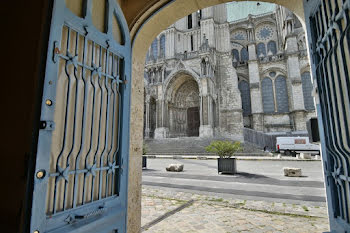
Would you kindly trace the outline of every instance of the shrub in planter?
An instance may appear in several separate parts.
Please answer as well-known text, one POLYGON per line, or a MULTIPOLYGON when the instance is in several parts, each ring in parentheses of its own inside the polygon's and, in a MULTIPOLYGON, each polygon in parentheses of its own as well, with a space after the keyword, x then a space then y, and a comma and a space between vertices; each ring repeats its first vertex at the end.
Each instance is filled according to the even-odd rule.
POLYGON ((218 172, 224 173, 235 174, 236 172, 236 160, 235 158, 231 158, 234 154, 234 153, 242 151, 242 147, 240 142, 235 142, 233 143, 229 141, 213 141, 210 145, 205 148, 207 152, 211 152, 216 154, 220 157, 218 160, 218 172))

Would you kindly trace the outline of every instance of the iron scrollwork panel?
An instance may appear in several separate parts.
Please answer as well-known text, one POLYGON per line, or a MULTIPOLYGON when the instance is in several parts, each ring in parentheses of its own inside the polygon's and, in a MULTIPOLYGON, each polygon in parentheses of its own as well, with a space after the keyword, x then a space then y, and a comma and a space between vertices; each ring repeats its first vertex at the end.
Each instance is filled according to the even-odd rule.
POLYGON ((123 82, 120 78, 120 68, 123 63, 122 58, 76 31, 65 25, 62 30, 61 48, 55 47, 55 54, 59 69, 56 83, 58 93, 63 93, 56 100, 56 110, 55 115, 56 129, 53 133, 54 142, 52 146, 49 178, 47 212, 50 215, 81 205, 115 195, 118 195, 117 176, 120 163, 117 156, 119 147, 118 143, 120 118, 120 102, 121 98, 119 88, 123 82))
POLYGON ((350 42, 350 28, 349 17, 350 1, 321 0, 318 9, 310 18, 312 32, 313 48, 313 59, 316 65, 316 76, 322 112, 322 116, 325 135, 325 145, 328 164, 324 167, 326 175, 326 181, 333 191, 333 194, 330 200, 334 209, 334 217, 347 226, 350 222, 350 80, 349 76, 350 60, 349 54, 350 42))
MULTIPOLYGON (((87 0, 81 1, 80 11, 74 12, 76 5, 69 5, 72 1, 55 0, 53 10, 43 95, 43 101, 41 113, 41 130, 39 134, 36 169, 42 173, 37 172, 34 189, 31 225, 31 232, 66 231, 79 231, 78 225, 73 229, 66 228, 75 223, 83 222, 86 227, 86 221, 94 221, 100 219, 95 225, 101 224, 100 232, 109 231, 117 228, 121 233, 125 231, 127 180, 127 165, 130 98, 130 66, 131 47, 128 29, 121 11, 115 0, 99 1, 97 6, 95 0, 87 0), (99 12, 102 17, 97 17, 101 26, 93 21, 95 16, 94 10, 99 12), (100 4, 105 3, 100 11, 100 4)), ((80 228, 83 233, 88 229, 80 228)))

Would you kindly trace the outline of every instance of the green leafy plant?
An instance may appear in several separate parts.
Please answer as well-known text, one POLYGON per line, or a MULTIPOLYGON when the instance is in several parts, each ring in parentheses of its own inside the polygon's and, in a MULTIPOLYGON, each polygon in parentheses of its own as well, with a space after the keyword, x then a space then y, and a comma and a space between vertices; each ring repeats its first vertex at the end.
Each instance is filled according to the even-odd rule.
POLYGON ((229 141, 213 141, 209 146, 205 147, 205 149, 207 152, 211 152, 216 154, 222 158, 229 158, 234 155, 234 153, 242 151, 243 149, 240 142, 235 142, 233 143, 229 141))

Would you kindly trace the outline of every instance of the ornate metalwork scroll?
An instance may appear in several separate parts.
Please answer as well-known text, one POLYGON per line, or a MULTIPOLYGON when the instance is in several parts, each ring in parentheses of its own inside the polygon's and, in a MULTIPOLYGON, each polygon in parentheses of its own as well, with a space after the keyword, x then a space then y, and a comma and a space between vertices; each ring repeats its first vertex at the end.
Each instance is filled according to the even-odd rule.
POLYGON ((349 76, 350 60, 349 52, 350 44, 350 27, 349 18, 350 1, 322 0, 310 18, 310 28, 311 26, 313 61, 316 66, 315 70, 320 101, 325 140, 325 150, 326 161, 324 166, 327 185, 331 191, 331 196, 328 200, 333 209, 334 216, 330 216, 331 219, 335 219, 342 227, 342 229, 349 229, 350 217, 350 111, 350 80, 349 76))

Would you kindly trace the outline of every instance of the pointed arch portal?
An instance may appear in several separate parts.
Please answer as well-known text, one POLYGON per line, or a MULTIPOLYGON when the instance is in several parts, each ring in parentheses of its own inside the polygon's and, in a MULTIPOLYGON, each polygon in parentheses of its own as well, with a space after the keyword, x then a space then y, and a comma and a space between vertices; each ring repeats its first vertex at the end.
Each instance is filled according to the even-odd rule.
POLYGON ((167 105, 167 110, 165 119, 167 119, 166 125, 169 130, 169 137, 182 137, 199 136, 200 118, 200 103, 199 88, 198 84, 195 79, 191 76, 183 73, 179 73, 170 80, 165 91, 165 98, 167 105))

